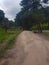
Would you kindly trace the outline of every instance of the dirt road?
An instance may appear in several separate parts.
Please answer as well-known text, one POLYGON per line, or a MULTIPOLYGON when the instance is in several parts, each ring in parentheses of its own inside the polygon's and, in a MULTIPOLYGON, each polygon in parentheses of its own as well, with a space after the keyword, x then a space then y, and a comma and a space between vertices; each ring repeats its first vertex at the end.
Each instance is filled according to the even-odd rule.
POLYGON ((38 35, 33 33, 29 31, 25 31, 23 32, 19 35, 17 40, 16 41, 16 42, 14 46, 10 51, 9 49, 7 53, 4 58, 4 60, 3 58, 1 62, 0 60, 0 65, 49 65, 49 41, 45 39, 43 39, 41 35, 41 38, 39 34, 39 37, 38 35))

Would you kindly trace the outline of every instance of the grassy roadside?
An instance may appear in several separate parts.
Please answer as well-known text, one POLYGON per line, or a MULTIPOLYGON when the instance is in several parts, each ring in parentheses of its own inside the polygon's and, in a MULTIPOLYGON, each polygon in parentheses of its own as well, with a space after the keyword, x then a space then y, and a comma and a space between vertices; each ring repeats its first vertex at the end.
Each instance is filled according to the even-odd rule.
POLYGON ((2 43, 11 36, 17 33, 18 32, 20 31, 18 31, 13 29, 9 29, 6 33, 4 30, 5 29, 0 28, 0 43, 2 43))
POLYGON ((5 50, 6 49, 10 49, 14 44, 17 37, 21 32, 22 31, 18 30, 17 31, 13 37, 11 40, 10 38, 10 40, 6 46, 5 50))
MULTIPOLYGON (((0 51, 0 58, 4 57, 5 52, 9 49, 11 49, 14 44, 17 37, 22 31, 20 30, 16 30, 15 32, 13 31, 15 35, 9 40, 4 49, 3 47, 0 51)), ((9 30, 9 32, 10 32, 10 31, 9 30)))
POLYGON ((49 32, 44 32, 42 33, 46 36, 49 36, 49 32))
POLYGON ((8 30, 6 33, 4 30, 0 28, 0 43, 2 43, 12 35, 16 34, 17 32, 17 30, 8 30))

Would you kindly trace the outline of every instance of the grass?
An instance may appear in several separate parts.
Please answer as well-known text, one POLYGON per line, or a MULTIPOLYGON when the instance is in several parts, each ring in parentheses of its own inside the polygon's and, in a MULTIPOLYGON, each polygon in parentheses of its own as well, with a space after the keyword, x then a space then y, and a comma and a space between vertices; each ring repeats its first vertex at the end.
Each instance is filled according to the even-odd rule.
POLYGON ((10 40, 5 47, 6 48, 1 49, 0 52, 0 58, 4 57, 4 55, 8 49, 11 49, 15 42, 16 36, 15 36, 11 39, 10 40))
POLYGON ((9 30, 5 33, 3 29, 0 28, 0 43, 4 42, 4 40, 8 39, 10 36, 17 33, 17 30, 9 30))
POLYGON ((49 36, 49 32, 43 32, 44 35, 49 36))
MULTIPOLYGON (((6 38, 4 40, 7 39, 9 36, 14 34, 14 36, 9 40, 6 46, 5 46, 5 48, 3 48, 0 50, 0 58, 4 57, 4 55, 5 53, 8 49, 11 49, 15 42, 16 39, 17 37, 22 31, 21 30, 8 30, 8 32, 6 34, 5 33, 3 34, 4 36, 1 35, 2 36, 2 38, 6 38), (4 34, 5 34, 5 35, 4 34)), ((1 32, 2 35, 2 32, 1 32)), ((3 41, 3 39, 2 40, 3 41)), ((1 39, 1 38, 0 38, 1 39)))
POLYGON ((19 29, 15 35, 14 35, 12 39, 11 38, 7 45, 5 49, 9 49, 14 45, 15 41, 15 40, 17 37, 21 32, 19 29))
POLYGON ((14 36, 8 43, 5 48, 7 50, 8 49, 12 49, 10 48, 14 45, 16 36, 14 36))

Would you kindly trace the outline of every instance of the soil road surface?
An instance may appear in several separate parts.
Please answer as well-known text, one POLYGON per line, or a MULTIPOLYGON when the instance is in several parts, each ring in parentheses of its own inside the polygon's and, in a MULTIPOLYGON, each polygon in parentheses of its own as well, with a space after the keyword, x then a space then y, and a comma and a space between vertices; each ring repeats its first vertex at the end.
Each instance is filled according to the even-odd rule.
POLYGON ((41 36, 37 34, 35 34, 30 31, 23 31, 18 37, 14 46, 11 50, 8 50, 7 54, 5 56, 2 60, 1 62, 0 60, 0 65, 49 65, 49 41, 45 39, 41 36))

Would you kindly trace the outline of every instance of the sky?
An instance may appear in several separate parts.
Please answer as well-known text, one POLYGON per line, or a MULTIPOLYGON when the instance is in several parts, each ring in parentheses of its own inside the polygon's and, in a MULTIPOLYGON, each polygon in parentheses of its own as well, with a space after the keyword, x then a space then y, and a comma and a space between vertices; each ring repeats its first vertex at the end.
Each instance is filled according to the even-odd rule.
POLYGON ((14 19, 16 15, 21 9, 21 8, 20 4, 21 0, 0 0, 0 9, 4 11, 5 14, 5 18, 6 17, 10 20, 14 20, 14 19))
MULTIPOLYGON (((0 9, 4 11, 5 15, 5 17, 6 17, 10 20, 14 20, 14 19, 16 15, 21 9, 21 8, 20 4, 21 0, 0 0, 0 9)), ((47 6, 45 5, 49 6, 49 4, 43 4, 43 6, 47 6)), ((41 1, 42 1, 43 0, 41 0, 41 1)))

